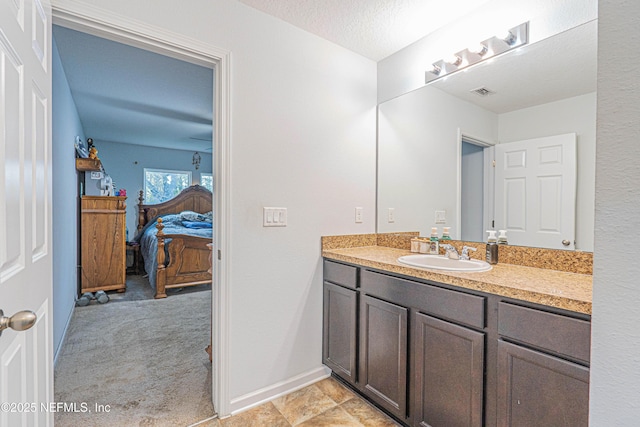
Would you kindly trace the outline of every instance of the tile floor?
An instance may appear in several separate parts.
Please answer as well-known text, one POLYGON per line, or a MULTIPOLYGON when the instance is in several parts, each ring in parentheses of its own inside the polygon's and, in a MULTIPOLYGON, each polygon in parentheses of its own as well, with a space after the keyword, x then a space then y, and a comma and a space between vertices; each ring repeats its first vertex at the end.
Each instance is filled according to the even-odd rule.
POLYGON ((329 426, 336 427, 340 426, 367 427, 390 427, 399 425, 334 379, 328 378, 287 395, 223 420, 215 420, 200 424, 196 427, 288 427, 295 426, 306 427, 310 426, 317 427, 329 426))

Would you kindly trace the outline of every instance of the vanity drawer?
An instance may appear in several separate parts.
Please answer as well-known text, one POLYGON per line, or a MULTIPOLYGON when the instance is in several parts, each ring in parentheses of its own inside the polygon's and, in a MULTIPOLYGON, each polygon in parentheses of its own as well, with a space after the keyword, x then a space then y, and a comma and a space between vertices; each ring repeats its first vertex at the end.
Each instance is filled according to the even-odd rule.
POLYGON ((590 322, 588 321, 511 304, 506 302, 499 302, 498 307, 498 331, 500 335, 543 349, 581 361, 588 364, 590 360, 590 322))
POLYGON ((357 274, 358 268, 351 266, 331 261, 324 260, 323 272, 324 280, 330 282, 350 288, 356 289, 357 285, 357 274))
POLYGON ((398 278, 366 270, 362 270, 361 275, 361 289, 366 293, 407 307, 411 307, 421 312, 443 319, 449 320, 478 328, 485 328, 485 305, 486 300, 484 297, 403 279, 398 278))

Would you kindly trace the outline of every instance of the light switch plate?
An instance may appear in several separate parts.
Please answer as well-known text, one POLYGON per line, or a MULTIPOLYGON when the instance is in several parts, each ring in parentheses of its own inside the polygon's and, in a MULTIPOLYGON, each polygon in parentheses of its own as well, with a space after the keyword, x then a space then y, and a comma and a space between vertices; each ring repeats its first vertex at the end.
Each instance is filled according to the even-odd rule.
POLYGON ((363 221, 363 208, 361 207, 356 207, 355 210, 355 222, 358 223, 362 223, 363 221))
POLYGON ((287 226, 287 208, 277 207, 263 207, 263 227, 283 227, 287 226))
POLYGON ((388 223, 394 223, 395 221, 395 208, 388 208, 388 223))
POLYGON ((442 210, 444 211, 435 211, 435 223, 438 224, 445 224, 446 222, 446 211, 442 210))

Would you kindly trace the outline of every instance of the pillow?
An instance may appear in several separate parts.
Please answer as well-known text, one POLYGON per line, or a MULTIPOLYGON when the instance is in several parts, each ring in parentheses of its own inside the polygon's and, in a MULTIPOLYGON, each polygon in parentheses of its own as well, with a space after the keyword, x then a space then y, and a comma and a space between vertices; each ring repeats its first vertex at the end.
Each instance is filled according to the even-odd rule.
POLYGON ((211 211, 204 214, 199 213, 191 211, 184 211, 180 213, 180 217, 182 221, 195 222, 212 222, 212 213, 211 211))
POLYGON ((212 228, 212 223, 210 222, 196 221, 182 221, 182 225, 187 228, 194 229, 212 228))

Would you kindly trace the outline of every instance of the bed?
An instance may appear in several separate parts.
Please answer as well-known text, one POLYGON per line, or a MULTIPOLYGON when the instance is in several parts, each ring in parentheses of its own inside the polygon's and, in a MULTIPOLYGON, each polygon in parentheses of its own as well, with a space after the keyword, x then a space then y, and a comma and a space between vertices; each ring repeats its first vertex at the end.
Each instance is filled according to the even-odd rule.
POLYGON ((143 191, 140 192, 138 210, 138 231, 135 238, 140 245, 140 253, 143 258, 145 269, 149 276, 149 282, 155 290, 155 298, 167 298, 166 289, 179 288, 211 283, 212 278, 209 259, 211 251, 207 244, 212 243, 212 228, 201 228, 197 223, 195 229, 183 226, 196 221, 183 221, 189 214, 206 214, 212 212, 212 193, 200 185, 191 185, 174 198, 159 204, 150 205, 144 204, 143 191))

